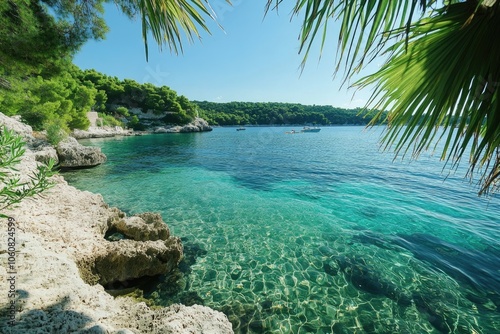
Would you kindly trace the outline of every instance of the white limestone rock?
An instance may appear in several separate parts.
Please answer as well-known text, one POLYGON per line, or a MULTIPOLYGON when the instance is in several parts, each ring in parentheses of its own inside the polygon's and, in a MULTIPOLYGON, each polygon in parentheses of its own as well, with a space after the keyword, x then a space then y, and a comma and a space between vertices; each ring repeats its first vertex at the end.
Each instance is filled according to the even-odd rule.
POLYGON ((59 143, 56 148, 59 159, 60 168, 84 168, 97 166, 105 162, 107 158, 101 151, 100 147, 90 147, 81 145, 74 137, 68 137, 59 143))

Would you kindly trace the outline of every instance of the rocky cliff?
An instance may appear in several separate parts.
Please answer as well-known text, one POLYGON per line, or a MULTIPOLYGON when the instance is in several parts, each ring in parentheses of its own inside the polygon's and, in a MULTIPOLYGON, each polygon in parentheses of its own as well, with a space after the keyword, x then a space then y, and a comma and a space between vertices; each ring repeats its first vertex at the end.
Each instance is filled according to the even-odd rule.
MULTIPOLYGON (((8 219, 0 219, 0 230, 3 236, 0 241, 0 253, 2 264, 0 271, 0 332, 5 333, 215 333, 219 334, 233 333, 230 323, 225 315, 203 306, 192 306, 174 305, 168 308, 152 309, 145 304, 128 297, 113 297, 104 290, 104 285, 167 272, 176 267, 182 256, 182 245, 177 237, 171 236, 167 226, 158 214, 144 214, 128 218, 121 210, 107 206, 100 195, 82 191, 68 185, 60 175, 54 178, 55 186, 40 197, 26 200, 6 213, 15 220, 15 230, 12 235, 15 239, 15 258, 6 265, 9 254, 7 242, 8 219), (104 238, 111 233, 120 234, 120 238, 104 238), (14 297, 8 295, 9 288, 16 290, 14 297)), ((0 114, 0 123, 22 134, 29 145, 26 153, 18 169, 22 176, 34 171, 38 162, 55 153, 32 138, 30 128, 0 114)))

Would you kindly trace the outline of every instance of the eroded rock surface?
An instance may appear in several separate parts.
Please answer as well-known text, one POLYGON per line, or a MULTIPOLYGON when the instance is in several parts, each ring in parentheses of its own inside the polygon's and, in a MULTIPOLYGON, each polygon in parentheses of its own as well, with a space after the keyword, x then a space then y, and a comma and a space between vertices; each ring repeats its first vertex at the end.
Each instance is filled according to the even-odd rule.
POLYGON ((121 233, 127 238, 139 241, 143 241, 150 240, 154 241, 159 240, 167 240, 170 236, 170 232, 167 224, 163 220, 160 214, 154 213, 145 213, 130 217, 120 217, 119 214, 111 219, 109 225, 109 231, 121 233))
POLYGON ((90 147, 81 145, 74 137, 68 137, 59 143, 56 148, 59 159, 60 168, 74 169, 72 168, 84 168, 93 167, 103 163, 106 161, 106 157, 99 147, 90 147))

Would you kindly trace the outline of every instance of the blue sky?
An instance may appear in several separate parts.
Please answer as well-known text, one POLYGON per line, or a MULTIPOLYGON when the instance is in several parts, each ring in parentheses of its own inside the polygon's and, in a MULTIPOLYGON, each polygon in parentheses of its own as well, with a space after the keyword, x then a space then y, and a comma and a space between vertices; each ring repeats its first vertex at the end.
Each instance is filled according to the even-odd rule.
POLYGON ((202 40, 189 44, 186 39, 183 54, 175 55, 165 48, 161 52, 151 39, 149 46, 149 61, 146 62, 140 22, 130 20, 113 5, 107 5, 105 18, 110 30, 105 41, 89 41, 75 57, 74 63, 82 69, 93 69, 121 79, 129 78, 142 83, 149 82, 158 86, 165 85, 192 100, 204 100, 218 102, 243 101, 258 102, 286 102, 334 106, 347 108, 362 107, 369 96, 369 92, 355 92, 341 87, 342 72, 333 79, 336 51, 336 32, 334 27, 329 36, 328 44, 319 60, 319 46, 310 56, 304 71, 300 71, 302 56, 298 54, 301 19, 297 17, 291 19, 290 10, 283 6, 278 13, 272 11, 264 18, 265 1, 233 0, 232 8, 223 0, 212 0, 211 4, 224 30, 211 23, 211 35, 203 32, 202 40))

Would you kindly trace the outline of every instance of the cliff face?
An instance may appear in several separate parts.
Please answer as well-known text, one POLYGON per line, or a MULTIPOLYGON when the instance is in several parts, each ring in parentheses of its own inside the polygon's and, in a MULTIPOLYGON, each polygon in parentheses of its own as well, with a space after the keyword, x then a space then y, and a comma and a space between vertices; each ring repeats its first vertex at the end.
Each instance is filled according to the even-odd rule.
MULTIPOLYGON (((168 272, 176 267, 182 256, 182 246, 178 238, 170 235, 168 228, 159 215, 149 214, 128 217, 118 209, 109 207, 100 195, 82 191, 68 185, 61 176, 56 176, 55 186, 40 197, 25 200, 15 208, 6 213, 15 220, 15 230, 12 235, 15 239, 15 258, 9 260, 9 265, 0 266, 0 329, 2 333, 198 333, 233 333, 230 322, 224 314, 202 306, 189 307, 178 305, 160 309, 151 309, 145 304, 126 297, 114 298, 106 292, 102 285, 168 272), (109 230, 123 235, 120 241, 109 241, 104 237, 109 230), (12 297, 6 294, 13 286, 15 291, 12 297)), ((28 149, 18 169, 23 176, 34 170, 41 153, 28 149)), ((9 255, 7 237, 8 219, 0 219, 0 230, 3 236, 0 240, 0 254, 2 264, 6 264, 9 255)), ((20 133, 30 142, 30 129, 0 114, 0 122, 20 133)), ((55 153, 44 147, 46 154, 55 153)))

